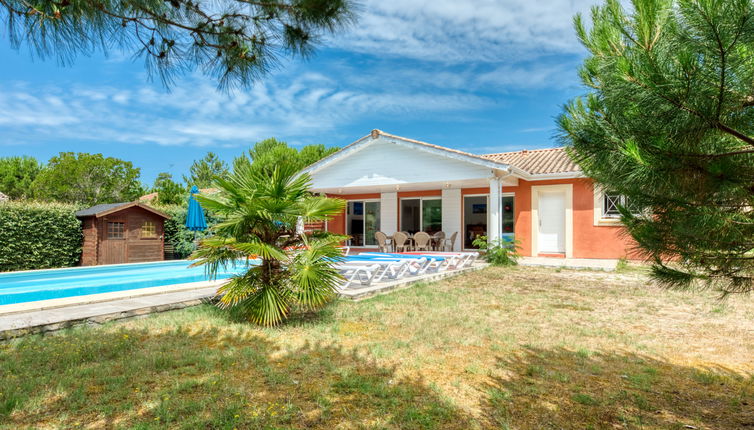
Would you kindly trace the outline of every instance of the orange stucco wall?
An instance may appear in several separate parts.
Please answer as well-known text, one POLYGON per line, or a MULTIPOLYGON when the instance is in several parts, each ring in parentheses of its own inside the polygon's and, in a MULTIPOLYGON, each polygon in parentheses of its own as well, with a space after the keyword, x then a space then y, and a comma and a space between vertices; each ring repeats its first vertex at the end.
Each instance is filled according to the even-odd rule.
MULTIPOLYGON (((345 235, 346 231, 346 209, 344 208, 342 212, 327 222, 327 229, 329 232, 341 235, 345 235)), ((372 199, 380 199, 380 193, 369 193, 367 194, 353 194, 345 195, 327 194, 327 197, 336 198, 347 200, 372 199)))
MULTIPOLYGON (((632 253, 633 243, 624 233, 620 226, 594 226, 594 198, 592 181, 588 179, 561 179, 563 180, 531 181, 519 180, 518 186, 503 186, 502 193, 514 193, 514 213, 515 221, 514 228, 515 238, 519 241, 521 255, 532 256, 532 186, 571 184, 573 188, 573 258, 637 258, 636 254, 632 253)), ((345 212, 328 222, 328 231, 340 234, 345 234, 345 212)), ((440 190, 413 192, 398 192, 398 198, 436 196, 441 194, 440 190)), ((330 196, 348 200, 367 199, 375 199, 381 197, 378 192, 368 194, 338 195, 330 196)), ((461 195, 480 194, 489 194, 489 188, 470 188, 462 189, 461 195)))
POLYGON ((573 258, 619 258, 623 257, 636 258, 635 254, 631 252, 634 243, 624 234, 621 226, 594 226, 594 198, 592 181, 588 179, 564 179, 532 182, 520 180, 518 186, 512 187, 503 187, 503 193, 515 192, 514 207, 515 225, 514 229, 516 239, 520 241, 521 255, 532 256, 532 186, 571 184, 573 188, 573 258))

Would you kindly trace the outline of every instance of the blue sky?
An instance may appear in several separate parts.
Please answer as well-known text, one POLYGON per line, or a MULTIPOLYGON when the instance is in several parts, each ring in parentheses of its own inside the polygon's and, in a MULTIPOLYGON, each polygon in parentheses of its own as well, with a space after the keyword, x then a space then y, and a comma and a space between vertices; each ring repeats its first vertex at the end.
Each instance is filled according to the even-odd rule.
POLYGON ((192 162, 212 150, 229 162, 258 140, 272 136, 295 145, 317 143, 342 147, 375 129, 476 153, 485 153, 556 146, 554 120, 567 100, 581 93, 576 71, 584 52, 574 36, 570 19, 577 12, 585 12, 594 1, 477 0, 471 3, 448 0, 363 0, 358 25, 334 36, 309 61, 291 60, 250 89, 227 93, 216 90, 216 83, 196 73, 180 77, 168 93, 159 82, 147 81, 143 59, 133 60, 126 52, 77 58, 71 66, 59 66, 55 60, 38 61, 26 50, 11 50, 6 34, 0 30, 0 156, 30 155, 44 161, 61 151, 94 152, 129 160, 142 169, 142 180, 149 185, 158 173, 166 170, 179 179, 192 162))

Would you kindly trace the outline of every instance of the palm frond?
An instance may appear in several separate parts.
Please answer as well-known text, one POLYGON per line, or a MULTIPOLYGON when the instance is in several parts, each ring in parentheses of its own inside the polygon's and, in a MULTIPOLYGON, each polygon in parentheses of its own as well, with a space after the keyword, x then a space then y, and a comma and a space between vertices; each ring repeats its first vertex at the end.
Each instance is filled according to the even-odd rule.
POLYGON ((200 242, 199 247, 191 254, 189 258, 196 261, 190 267, 205 266, 205 271, 210 279, 215 279, 220 268, 227 269, 229 266, 237 264, 237 262, 248 256, 234 247, 235 243, 235 239, 229 239, 212 237, 204 239, 200 242))
POLYGON ((287 259, 286 253, 282 250, 273 245, 257 241, 255 242, 249 242, 237 243, 233 245, 234 249, 241 251, 247 256, 251 256, 255 255, 260 257, 265 260, 275 260, 279 261, 287 259))
POLYGON ((258 288, 249 288, 244 291, 243 287, 239 287, 240 292, 249 291, 251 292, 233 304, 236 312, 238 312, 248 320, 263 326, 274 326, 286 319, 290 310, 291 295, 289 290, 276 285, 266 284, 260 282, 254 285, 258 288))
POLYGON ((338 246, 338 238, 334 236, 321 239, 303 240, 306 246, 304 250, 295 255, 288 269, 291 274, 291 281, 294 287, 293 293, 298 303, 309 309, 316 309, 331 300, 336 294, 338 286, 343 280, 335 265, 344 259, 343 255, 338 246))
POLYGON ((312 221, 316 221, 327 220, 343 212, 346 204, 345 200, 322 197, 312 196, 301 201, 300 205, 296 208, 299 216, 303 217, 307 222, 312 221))

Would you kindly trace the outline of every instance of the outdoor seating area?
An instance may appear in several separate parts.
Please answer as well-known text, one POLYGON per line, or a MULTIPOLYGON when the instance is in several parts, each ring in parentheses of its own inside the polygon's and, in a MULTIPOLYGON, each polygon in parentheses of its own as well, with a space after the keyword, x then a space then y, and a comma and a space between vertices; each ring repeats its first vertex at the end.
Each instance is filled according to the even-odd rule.
POLYGON ((431 235, 426 232, 420 231, 413 234, 407 231, 399 231, 389 235, 381 231, 378 231, 373 234, 380 252, 431 251, 448 251, 453 250, 458 236, 458 232, 453 233, 447 238, 445 232, 439 231, 431 235))

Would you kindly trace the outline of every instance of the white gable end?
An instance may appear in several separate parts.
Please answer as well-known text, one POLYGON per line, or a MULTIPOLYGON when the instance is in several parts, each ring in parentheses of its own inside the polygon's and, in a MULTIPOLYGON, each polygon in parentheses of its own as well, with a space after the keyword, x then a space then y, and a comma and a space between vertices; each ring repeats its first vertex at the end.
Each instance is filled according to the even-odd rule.
POLYGON ((380 137, 369 144, 317 170, 311 174, 314 189, 394 185, 443 181, 453 181, 488 178, 492 175, 492 169, 449 157, 439 155, 413 147, 397 144, 380 137))

